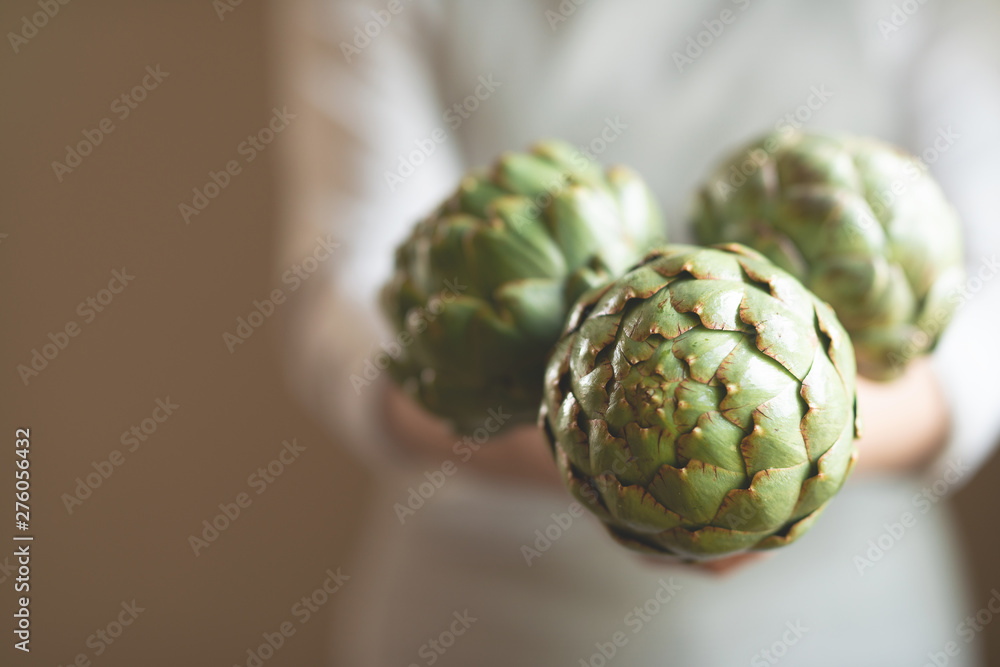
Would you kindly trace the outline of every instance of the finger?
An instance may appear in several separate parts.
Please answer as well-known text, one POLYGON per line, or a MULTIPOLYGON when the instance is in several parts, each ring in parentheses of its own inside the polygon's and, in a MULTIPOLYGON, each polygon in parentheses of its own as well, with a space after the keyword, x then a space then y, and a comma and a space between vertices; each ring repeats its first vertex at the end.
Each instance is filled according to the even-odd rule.
POLYGON ((702 569, 719 576, 725 575, 768 557, 768 554, 757 552, 750 552, 713 561, 706 561, 697 565, 702 569))

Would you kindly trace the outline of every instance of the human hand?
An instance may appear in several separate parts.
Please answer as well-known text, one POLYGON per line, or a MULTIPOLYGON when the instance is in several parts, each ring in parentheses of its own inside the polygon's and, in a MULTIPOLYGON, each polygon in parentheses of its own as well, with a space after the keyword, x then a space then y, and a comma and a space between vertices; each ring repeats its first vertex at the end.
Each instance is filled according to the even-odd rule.
MULTIPOLYGON (((532 424, 520 424, 492 435, 469 459, 466 465, 477 474, 516 483, 525 483, 554 490, 564 490, 564 486, 548 445, 540 429, 532 424)), ((408 456, 437 463, 451 456, 456 443, 463 437, 455 433, 445 421, 427 412, 394 384, 386 383, 383 406, 390 432, 408 456)), ((705 562, 688 562, 675 557, 644 554, 636 556, 642 563, 675 570, 681 568, 717 576, 726 576, 760 561, 769 555, 761 552, 751 552, 705 562)))
POLYGON ((911 470, 927 462, 944 445, 949 429, 949 414, 947 404, 928 357, 921 357, 910 362, 902 376, 889 382, 878 382, 859 377, 857 387, 859 412, 862 423, 862 436, 858 441, 859 456, 858 469, 862 471, 896 471, 911 470))
POLYGON ((684 568, 703 574, 707 574, 718 577, 728 576, 771 557, 769 552, 745 552, 722 558, 698 562, 684 561, 671 557, 644 554, 639 558, 648 565, 671 569, 684 568))
POLYGON ((491 434, 485 442, 479 443, 470 438, 463 443, 463 435, 456 433, 447 422, 426 411, 392 382, 385 384, 383 396, 383 410, 389 431, 404 453, 413 458, 439 463, 447 458, 454 458, 456 447, 469 459, 461 464, 477 474, 517 483, 525 483, 552 489, 562 489, 562 483, 550 449, 540 429, 535 424, 518 424, 491 434))

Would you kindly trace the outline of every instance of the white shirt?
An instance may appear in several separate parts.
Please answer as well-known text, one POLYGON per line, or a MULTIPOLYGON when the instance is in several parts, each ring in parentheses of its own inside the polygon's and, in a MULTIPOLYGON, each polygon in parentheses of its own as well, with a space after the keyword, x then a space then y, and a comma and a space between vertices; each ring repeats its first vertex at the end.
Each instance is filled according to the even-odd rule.
POLYGON ((402 528, 391 507, 422 479, 424 470, 388 474, 374 407, 378 387, 357 380, 384 377, 374 363, 392 335, 377 309, 377 292, 392 270, 392 251, 418 219, 453 190, 462 172, 545 137, 565 138, 606 164, 625 163, 642 173, 664 206, 671 241, 690 241, 686 220, 692 190, 724 155, 755 136, 784 124, 880 137, 923 157, 964 219, 969 276, 964 301, 933 357, 953 415, 953 438, 927 481, 946 494, 967 480, 1000 437, 1000 399, 991 378, 1000 377, 1000 356, 990 350, 1000 324, 999 225, 1000 139, 1000 7, 988 2, 726 0, 710 3, 659 3, 643 0, 507 0, 503 2, 311 2, 285 25, 295 42, 280 87, 303 127, 287 148, 286 215, 299 227, 340 240, 323 293, 304 294, 291 357, 301 393, 339 434, 380 468, 384 495, 371 506, 373 528, 350 615, 362 626, 348 632, 351 665, 430 664, 419 648, 449 626, 451 614, 468 607, 478 619, 435 664, 579 664, 622 629, 629 641, 616 649, 615 665, 692 665, 771 664, 758 653, 787 638, 781 664, 917 665, 954 638, 962 649, 950 664, 975 664, 976 642, 966 643, 957 628, 965 616, 949 519, 933 491, 920 500, 921 480, 856 477, 807 536, 767 561, 721 581, 644 565, 609 541, 595 521, 581 517, 530 567, 520 550, 570 506, 570 497, 473 483, 457 474, 402 528), (684 587, 635 635, 624 616, 655 593, 660 577, 672 577, 684 587), (907 512, 915 522, 893 537, 907 512))

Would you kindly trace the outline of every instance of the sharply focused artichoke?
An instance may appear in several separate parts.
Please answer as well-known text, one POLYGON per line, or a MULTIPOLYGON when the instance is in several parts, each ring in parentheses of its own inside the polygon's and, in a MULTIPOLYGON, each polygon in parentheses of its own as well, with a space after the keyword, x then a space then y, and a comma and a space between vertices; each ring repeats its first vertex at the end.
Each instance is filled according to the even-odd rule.
POLYGON ((880 380, 898 376, 909 359, 932 348, 955 308, 951 295, 963 279, 960 227, 955 214, 923 163, 891 146, 874 140, 847 137, 835 138, 788 131, 769 135, 728 158, 705 183, 696 206, 695 221, 700 243, 737 242, 752 246, 798 278, 821 298, 830 303, 853 340, 860 373, 880 380))
POLYGON ((614 538, 631 548, 689 558, 706 558, 788 544, 807 530, 844 481, 856 458, 855 363, 849 338, 831 309, 793 278, 753 250, 734 244, 709 249, 672 244, 651 252, 643 263, 611 284, 590 291, 578 301, 547 368, 540 421, 552 445, 565 483, 580 501, 604 521, 614 538))
POLYGON ((467 175, 454 195, 415 228, 411 236, 397 249, 395 274, 383 292, 384 307, 400 334, 402 352, 394 361, 393 373, 428 410, 452 421, 459 430, 468 431, 482 424, 488 409, 500 407, 514 416, 509 423, 535 421, 541 397, 545 363, 561 332, 570 306, 583 291, 621 274, 638 261, 649 248, 664 240, 664 226, 653 196, 639 176, 624 167, 613 167, 605 173, 599 165, 565 143, 544 141, 527 153, 506 153, 489 172, 467 175))

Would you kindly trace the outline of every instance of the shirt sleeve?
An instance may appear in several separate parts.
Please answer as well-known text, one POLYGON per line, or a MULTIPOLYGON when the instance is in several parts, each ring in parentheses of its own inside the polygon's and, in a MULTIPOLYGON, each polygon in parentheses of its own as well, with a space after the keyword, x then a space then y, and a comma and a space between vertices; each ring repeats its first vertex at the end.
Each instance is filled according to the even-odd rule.
POLYGON ((1000 31, 1000 13, 989 3, 955 3, 943 9, 936 28, 913 75, 914 135, 911 148, 926 162, 956 208, 963 225, 967 281, 950 296, 957 308, 933 355, 932 362, 951 410, 951 434, 946 448, 928 470, 932 479, 956 480, 954 473, 945 475, 949 469, 963 473, 955 484, 965 484, 1000 441, 1000 356, 996 351, 997 333, 1000 329, 1000 199, 996 195, 996 185, 1000 180, 1000 84, 995 73, 1000 69, 1000 45, 995 38, 1000 31))
POLYGON ((289 101, 289 110, 298 114, 298 127, 280 156, 281 215, 288 231, 283 240, 282 267, 302 259, 319 237, 337 246, 319 272, 291 295, 284 347, 292 386, 312 412, 363 458, 378 458, 388 444, 380 425, 380 391, 387 380, 387 355, 394 352, 393 336, 378 310, 378 293, 392 271, 393 251, 419 217, 425 215, 457 185, 462 169, 455 138, 449 134, 438 97, 430 46, 441 18, 435 2, 392 4, 375 10, 358 2, 299 0, 276 9, 278 94, 289 101))

